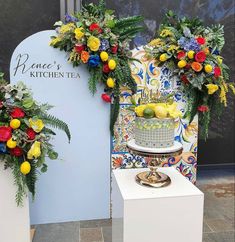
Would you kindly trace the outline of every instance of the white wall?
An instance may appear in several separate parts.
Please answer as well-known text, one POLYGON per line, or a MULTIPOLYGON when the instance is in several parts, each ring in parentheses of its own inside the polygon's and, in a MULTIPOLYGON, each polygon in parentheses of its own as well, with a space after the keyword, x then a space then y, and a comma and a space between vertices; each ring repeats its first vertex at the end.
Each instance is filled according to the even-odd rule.
POLYGON ((28 86, 32 87, 35 99, 41 102, 47 102, 56 106, 51 112, 68 123, 72 134, 72 139, 70 144, 68 144, 65 134, 61 132, 57 132, 58 134, 53 142, 62 160, 48 161, 49 168, 47 173, 40 176, 37 185, 37 193, 35 202, 30 204, 31 224, 106 218, 109 218, 110 202, 110 144, 109 121, 109 105, 103 102, 100 97, 103 90, 101 86, 96 94, 93 98, 88 89, 88 81, 89 75, 85 67, 79 67, 73 68, 71 64, 66 62, 67 58, 65 53, 53 48, 49 46, 50 36, 54 34, 54 31, 42 31, 31 36, 24 40, 15 50, 11 59, 10 72, 11 84, 21 80, 25 82, 28 86), (62 73, 65 77, 61 77, 62 73))

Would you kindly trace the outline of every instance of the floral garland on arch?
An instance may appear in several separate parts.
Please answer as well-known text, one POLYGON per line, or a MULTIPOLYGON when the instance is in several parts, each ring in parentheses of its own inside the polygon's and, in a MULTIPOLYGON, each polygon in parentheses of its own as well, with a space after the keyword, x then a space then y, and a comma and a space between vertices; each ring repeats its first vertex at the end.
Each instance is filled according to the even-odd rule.
POLYGON ((74 66, 78 66, 81 64, 86 64, 90 73, 89 86, 90 91, 94 94, 96 90, 97 83, 102 83, 105 85, 104 92, 101 97, 106 102, 112 102, 110 128, 113 132, 113 127, 119 113, 120 87, 123 86, 131 89, 134 94, 136 91, 136 84, 130 72, 129 61, 135 61, 131 57, 131 53, 129 49, 129 42, 143 29, 140 25, 143 19, 141 16, 136 16, 119 19, 113 14, 114 10, 107 10, 105 7, 104 1, 100 1, 98 5, 90 4, 83 6, 80 12, 76 13, 72 16, 68 15, 65 16, 65 23, 60 21, 55 23, 57 34, 57 36, 53 36, 50 45, 61 50, 67 51, 69 55, 68 59, 74 66))
POLYGON ((55 134, 55 133, 50 127, 59 129, 65 132, 69 140, 71 137, 69 129, 66 123, 51 115, 47 111, 53 107, 47 104, 39 104, 33 99, 31 91, 21 82, 15 85, 7 84, 3 77, 3 73, 0 73, 0 162, 4 162, 4 169, 12 169, 15 185, 17 186, 16 201, 17 205, 23 205, 23 197, 27 195, 28 191, 32 194, 33 198, 35 194, 35 186, 37 178, 39 172, 47 172, 47 165, 45 159, 47 156, 51 159, 57 159, 58 155, 50 141, 55 134))
POLYGON ((195 115, 199 112, 199 123, 201 126, 201 131, 204 138, 208 138, 208 130, 212 114, 216 113, 220 116, 223 106, 227 106, 227 94, 230 88, 235 95, 234 83, 229 82, 229 67, 223 63, 223 58, 220 54, 225 42, 223 28, 220 24, 209 27, 205 27, 200 19, 190 19, 186 17, 180 18, 171 11, 166 14, 164 21, 160 26, 155 38, 146 47, 147 57, 154 58, 159 66, 165 65, 172 70, 173 75, 177 75, 182 82, 184 90, 188 97, 188 101, 187 110, 184 118, 188 118, 191 123, 195 115))

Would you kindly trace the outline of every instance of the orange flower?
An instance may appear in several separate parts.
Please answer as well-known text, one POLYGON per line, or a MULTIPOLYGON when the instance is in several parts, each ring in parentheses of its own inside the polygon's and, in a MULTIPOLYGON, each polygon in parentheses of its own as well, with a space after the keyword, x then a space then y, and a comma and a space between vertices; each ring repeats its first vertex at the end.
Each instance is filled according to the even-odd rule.
POLYGON ((197 72, 200 72, 202 69, 202 65, 198 62, 193 62, 191 65, 192 69, 197 72))
POLYGON ((83 63, 87 63, 90 56, 88 52, 86 51, 82 51, 81 54, 81 59, 83 63))
POLYGON ((203 50, 206 55, 208 55, 210 52, 208 47, 206 48, 203 49, 203 50))

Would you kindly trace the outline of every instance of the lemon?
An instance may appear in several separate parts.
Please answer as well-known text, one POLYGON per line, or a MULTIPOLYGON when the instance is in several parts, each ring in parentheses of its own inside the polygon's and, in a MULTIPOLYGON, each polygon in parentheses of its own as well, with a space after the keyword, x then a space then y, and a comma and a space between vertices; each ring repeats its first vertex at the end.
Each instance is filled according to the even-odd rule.
POLYGON ((114 70, 116 67, 116 61, 114 59, 110 59, 108 63, 108 65, 109 69, 114 70))
POLYGON ((108 87, 113 88, 115 86, 115 82, 113 78, 109 77, 111 78, 108 78, 106 83, 108 87))
POLYGON ((155 113, 156 117, 161 119, 162 118, 166 118, 168 114, 168 113, 167 109, 163 106, 158 105, 158 106, 155 107, 155 113))
POLYGON ((187 64, 188 63, 184 60, 180 60, 178 63, 178 67, 181 68, 185 67, 187 64))
POLYGON ((20 172, 25 175, 26 175, 30 172, 31 168, 31 166, 29 162, 28 161, 24 161, 21 165, 20 168, 20 172))
POLYGON ((205 65, 204 69, 206 73, 211 73, 213 69, 211 65, 210 64, 206 64, 208 65, 205 65))
POLYGON ((8 148, 12 149, 16 147, 17 143, 16 141, 12 140, 12 138, 10 138, 7 142, 6 144, 8 148))
POLYGON ((145 108, 143 112, 144 118, 153 118, 155 115, 154 110, 150 108, 145 108))
POLYGON ((21 123, 22 122, 18 119, 12 119, 10 122, 10 126, 12 129, 16 129, 20 127, 21 123))
POLYGON ((187 54, 187 55, 189 59, 193 59, 194 57, 195 52, 192 50, 190 50, 187 54))
POLYGON ((104 51, 103 51, 100 53, 100 57, 103 62, 107 61, 109 57, 108 53, 104 51))
POLYGON ((159 59, 161 62, 165 62, 167 59, 167 55, 165 54, 161 54, 159 58, 159 59))

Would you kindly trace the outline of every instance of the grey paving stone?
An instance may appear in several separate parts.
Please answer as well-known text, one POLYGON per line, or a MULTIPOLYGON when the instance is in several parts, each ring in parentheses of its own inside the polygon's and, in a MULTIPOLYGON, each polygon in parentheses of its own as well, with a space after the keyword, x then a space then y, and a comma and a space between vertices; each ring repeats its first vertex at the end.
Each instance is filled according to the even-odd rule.
POLYGON ((235 240, 235 236, 234 232, 221 232, 217 233, 207 233, 203 234, 203 242, 234 242, 235 240))
POLYGON ((212 220, 206 220, 206 222, 211 229, 215 232, 219 232, 234 231, 234 227, 233 226, 231 222, 230 224, 230 222, 223 219, 214 219, 212 220))
POLYGON ((79 222, 70 222, 68 223, 62 223, 52 224, 38 225, 36 226, 36 230, 33 242, 79 242, 79 222))
POLYGON ((90 228, 103 227, 112 226, 112 220, 110 219, 101 219, 99 220, 94 220, 80 221, 80 228, 90 228))
POLYGON ((101 228, 80 228, 80 242, 104 242, 101 228))

